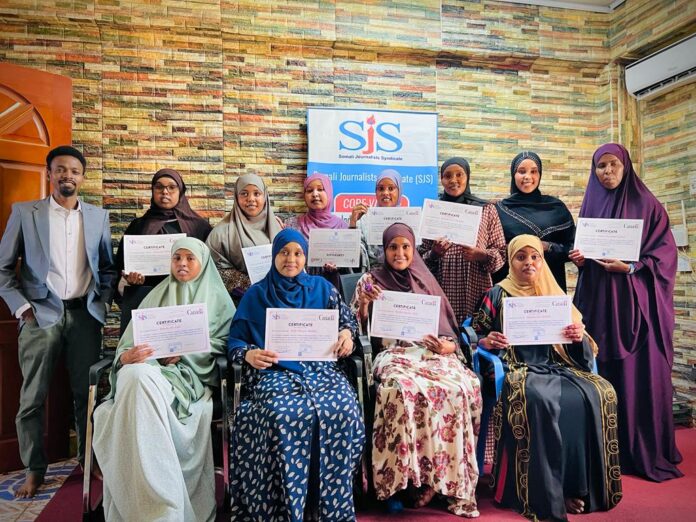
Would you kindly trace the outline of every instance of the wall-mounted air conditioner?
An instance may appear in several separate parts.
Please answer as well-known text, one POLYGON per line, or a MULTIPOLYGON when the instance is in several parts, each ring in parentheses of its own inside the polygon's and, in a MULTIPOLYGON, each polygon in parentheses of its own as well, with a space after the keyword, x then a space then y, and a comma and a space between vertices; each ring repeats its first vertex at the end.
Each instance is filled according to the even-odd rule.
POLYGON ((659 51, 645 58, 639 60, 627 66, 625 70, 625 81, 628 92, 638 100, 651 98, 681 84, 696 80, 696 33, 659 51))

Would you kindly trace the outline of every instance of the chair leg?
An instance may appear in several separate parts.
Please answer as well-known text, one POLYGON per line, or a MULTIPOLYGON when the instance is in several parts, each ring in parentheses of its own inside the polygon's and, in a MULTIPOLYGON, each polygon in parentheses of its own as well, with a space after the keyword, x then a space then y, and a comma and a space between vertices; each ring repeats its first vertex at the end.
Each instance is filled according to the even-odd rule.
POLYGON ((92 417, 95 407, 96 399, 97 385, 90 385, 88 393, 85 448, 83 478, 83 494, 82 498, 83 508, 83 517, 89 518, 92 512, 91 499, 91 475, 93 463, 93 450, 92 446, 93 430, 93 422, 92 417))
POLYGON ((230 506, 229 467, 229 438, 230 422, 228 414, 229 410, 227 387, 227 379, 221 379, 221 385, 222 419, 222 445, 221 449, 222 453, 223 473, 223 486, 224 490, 223 501, 223 507, 225 511, 229 510, 230 506))
POLYGON ((479 470, 479 476, 482 476, 484 472, 485 453, 487 437, 489 430, 489 425, 493 410, 495 406, 495 400, 484 400, 481 418, 480 428, 476 451, 476 457, 479 470))

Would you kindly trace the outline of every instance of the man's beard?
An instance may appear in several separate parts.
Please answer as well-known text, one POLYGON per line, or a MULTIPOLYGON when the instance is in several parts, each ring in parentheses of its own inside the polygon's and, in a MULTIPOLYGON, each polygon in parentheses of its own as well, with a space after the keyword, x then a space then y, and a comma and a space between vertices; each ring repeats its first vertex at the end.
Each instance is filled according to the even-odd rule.
POLYGON ((76 186, 72 184, 61 183, 59 186, 59 191, 62 196, 66 197, 73 196, 76 192, 76 186))

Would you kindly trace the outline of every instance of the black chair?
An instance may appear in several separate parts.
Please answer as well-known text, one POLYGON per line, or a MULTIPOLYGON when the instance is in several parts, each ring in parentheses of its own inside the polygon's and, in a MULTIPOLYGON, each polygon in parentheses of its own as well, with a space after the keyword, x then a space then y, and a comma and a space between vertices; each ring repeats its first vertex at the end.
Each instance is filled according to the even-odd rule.
MULTIPOLYGON (((224 490, 224 498, 221 510, 226 511, 229 507, 230 502, 229 481, 229 429, 231 424, 229 408, 227 383, 228 377, 228 363, 226 354, 215 354, 215 360, 217 374, 219 378, 219 387, 215 389, 213 395, 213 418, 211 429, 221 432, 213 435, 214 456, 216 461, 215 473, 222 475, 224 490)), ((112 367, 114 354, 110 353, 90 368, 84 469, 83 484, 83 521, 96 520, 101 520, 101 497, 93 503, 91 488, 92 484, 93 456, 92 440, 93 436, 93 413, 100 401, 99 394, 99 385, 101 380, 112 367)))
POLYGON ((154 287, 153 286, 137 285, 127 285, 124 289, 124 296, 119 300, 120 316, 120 335, 122 336, 126 329, 131 319, 132 310, 137 309, 141 302, 154 287))
MULTIPOLYGON (((372 362, 373 358, 372 347, 369 337, 362 330, 362 326, 359 325, 358 336, 354 339, 355 347, 355 357, 361 358, 364 371, 364 379, 359 379, 356 384, 360 402, 364 413, 365 409, 365 397, 369 401, 374 394, 374 381, 372 373, 372 362)), ((363 273, 340 274, 342 296, 345 302, 350 304, 356 289, 357 284, 363 273)))

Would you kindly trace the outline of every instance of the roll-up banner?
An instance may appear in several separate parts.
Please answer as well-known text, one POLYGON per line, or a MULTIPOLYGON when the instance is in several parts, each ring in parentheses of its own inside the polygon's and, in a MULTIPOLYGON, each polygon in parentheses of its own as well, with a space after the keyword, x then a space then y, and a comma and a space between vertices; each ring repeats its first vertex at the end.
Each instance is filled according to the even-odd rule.
POLYGON ((438 184, 437 149, 437 113, 358 109, 328 108, 308 108, 308 156, 307 173, 321 172, 329 176, 332 181, 334 193, 334 213, 349 213, 356 204, 361 203, 371 206, 376 205, 375 186, 377 177, 384 169, 394 169, 401 175, 403 191, 400 206, 421 206, 426 198, 436 199, 438 184))

